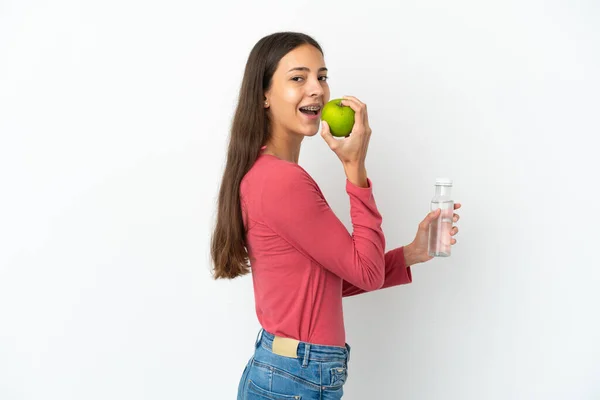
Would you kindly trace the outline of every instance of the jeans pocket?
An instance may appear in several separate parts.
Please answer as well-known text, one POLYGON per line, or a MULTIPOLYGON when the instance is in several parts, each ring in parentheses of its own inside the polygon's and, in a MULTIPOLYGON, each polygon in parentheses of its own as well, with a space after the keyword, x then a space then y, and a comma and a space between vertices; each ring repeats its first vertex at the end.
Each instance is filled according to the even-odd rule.
POLYGON ((340 387, 344 385, 347 379, 347 368, 345 367, 335 367, 330 369, 330 373, 331 379, 330 384, 329 386, 334 388, 336 387, 340 387))
POLYGON ((301 395, 295 395, 281 394, 277 393, 264 389, 260 387, 251 380, 248 380, 248 387, 247 400, 265 400, 263 399, 272 400, 301 400, 301 395))

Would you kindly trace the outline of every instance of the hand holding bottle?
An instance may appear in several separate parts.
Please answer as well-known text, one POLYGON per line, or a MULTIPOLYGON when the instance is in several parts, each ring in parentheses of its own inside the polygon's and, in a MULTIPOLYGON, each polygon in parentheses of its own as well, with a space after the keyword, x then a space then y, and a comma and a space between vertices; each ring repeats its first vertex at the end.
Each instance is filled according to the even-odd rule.
MULTIPOLYGON (((404 254, 408 266, 428 261, 434 258, 433 256, 429 255, 429 230, 431 223, 439 218, 441 211, 439 208, 428 213, 424 220, 419 224, 417 233, 414 240, 409 245, 405 246, 404 254)), ((455 226, 450 230, 450 235, 454 236, 458 233, 459 228, 455 226)), ((453 213, 453 222, 457 222, 460 218, 459 214, 453 213)), ((454 203, 454 210, 460 209, 461 204, 459 203, 454 203)), ((451 238, 451 246, 457 243, 456 239, 451 238)))

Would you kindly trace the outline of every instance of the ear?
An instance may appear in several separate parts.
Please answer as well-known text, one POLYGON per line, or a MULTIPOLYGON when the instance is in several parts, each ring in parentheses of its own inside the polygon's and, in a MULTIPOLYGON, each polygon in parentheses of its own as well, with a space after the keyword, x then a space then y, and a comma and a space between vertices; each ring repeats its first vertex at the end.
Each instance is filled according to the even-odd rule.
POLYGON ((270 96, 270 90, 265 92, 264 91, 263 100, 263 106, 266 110, 267 109, 269 108, 271 103, 269 98, 270 96))

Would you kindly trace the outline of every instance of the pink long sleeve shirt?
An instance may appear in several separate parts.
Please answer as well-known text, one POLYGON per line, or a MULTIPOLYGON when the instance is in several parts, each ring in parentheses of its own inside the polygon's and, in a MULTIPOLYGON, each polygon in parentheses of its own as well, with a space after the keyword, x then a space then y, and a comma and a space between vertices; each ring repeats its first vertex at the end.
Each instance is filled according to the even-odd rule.
POLYGON ((385 238, 381 227, 382 217, 378 211, 372 191, 372 181, 368 178, 368 188, 361 188, 346 180, 346 191, 350 200, 350 211, 353 230, 351 234, 330 208, 318 185, 301 166, 262 152, 255 163, 241 181, 240 192, 244 226, 247 232, 246 245, 249 254, 254 290, 256 313, 261 326, 273 334, 316 344, 345 346, 345 333, 342 304, 343 297, 412 282, 410 267, 406 266, 402 246, 385 253, 385 238))

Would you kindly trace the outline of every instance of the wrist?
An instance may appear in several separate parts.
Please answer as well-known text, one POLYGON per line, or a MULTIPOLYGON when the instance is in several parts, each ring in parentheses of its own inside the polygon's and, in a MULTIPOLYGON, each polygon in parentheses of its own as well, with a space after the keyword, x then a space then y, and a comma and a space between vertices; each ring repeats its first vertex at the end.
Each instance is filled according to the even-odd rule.
POLYGON ((344 168, 347 178, 350 182, 356 186, 364 188, 368 187, 367 173, 364 164, 357 163, 359 164, 345 164, 344 168))
POLYGON ((416 255, 414 249, 414 245, 415 244, 411 243, 405 246, 404 247, 404 255, 406 266, 409 267, 418 263, 419 262, 416 258, 416 255))

